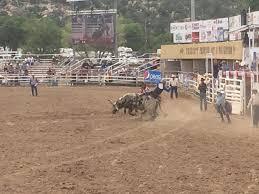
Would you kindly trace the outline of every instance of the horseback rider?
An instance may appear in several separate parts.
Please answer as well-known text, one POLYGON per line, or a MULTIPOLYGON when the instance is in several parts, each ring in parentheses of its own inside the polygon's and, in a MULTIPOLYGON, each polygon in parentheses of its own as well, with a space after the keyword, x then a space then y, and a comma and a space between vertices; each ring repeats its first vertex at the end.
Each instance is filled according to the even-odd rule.
POLYGON ((229 117, 230 111, 231 110, 226 109, 226 103, 227 105, 225 98, 225 93, 222 89, 222 91, 218 91, 217 93, 216 102, 216 108, 218 113, 219 113, 223 123, 225 120, 224 121, 224 116, 222 115, 225 115, 228 121, 228 123, 231 123, 230 116, 229 117))

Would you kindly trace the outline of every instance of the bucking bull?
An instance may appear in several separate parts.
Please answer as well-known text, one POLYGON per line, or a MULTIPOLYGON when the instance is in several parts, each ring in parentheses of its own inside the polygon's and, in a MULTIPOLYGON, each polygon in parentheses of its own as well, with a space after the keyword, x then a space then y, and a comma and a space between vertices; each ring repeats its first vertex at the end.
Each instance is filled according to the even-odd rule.
POLYGON ((121 109, 124 109, 124 113, 126 114, 128 109, 128 111, 129 115, 134 116, 139 112, 141 112, 141 116, 146 115, 144 114, 149 114, 151 120, 154 120, 158 115, 157 111, 159 107, 161 111, 161 98, 156 99, 149 95, 144 94, 128 93, 123 96, 119 98, 116 102, 112 102, 111 100, 107 100, 112 104, 112 113, 115 114, 121 109), (133 112, 134 110, 134 114, 133 112))

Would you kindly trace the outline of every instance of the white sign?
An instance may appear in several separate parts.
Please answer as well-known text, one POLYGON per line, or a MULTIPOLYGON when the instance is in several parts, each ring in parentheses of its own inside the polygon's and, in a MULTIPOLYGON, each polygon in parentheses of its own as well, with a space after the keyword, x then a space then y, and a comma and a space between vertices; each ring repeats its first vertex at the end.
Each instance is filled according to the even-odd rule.
MULTIPOLYGON (((229 29, 230 31, 239 29, 241 26, 241 15, 237 15, 239 16, 234 16, 229 18, 229 29)), ((234 33, 230 33, 229 36, 230 41, 241 40, 241 32, 232 32, 234 33)))
POLYGON ((185 30, 185 23, 171 23, 170 26, 170 31, 172 34, 175 33, 184 32, 185 30))
POLYGON ((248 24, 250 25, 255 24, 259 24, 259 11, 255 11, 257 12, 252 12, 249 14, 248 15, 248 24))

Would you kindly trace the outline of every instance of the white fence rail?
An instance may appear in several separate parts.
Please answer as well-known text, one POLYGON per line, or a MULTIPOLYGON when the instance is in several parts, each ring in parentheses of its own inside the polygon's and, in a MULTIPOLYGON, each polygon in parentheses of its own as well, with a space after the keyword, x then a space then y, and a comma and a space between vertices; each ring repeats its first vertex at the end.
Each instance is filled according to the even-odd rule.
MULTIPOLYGON (((64 76, 58 75, 60 76, 54 76, 38 75, 37 78, 38 79, 40 84, 46 84, 51 86, 66 85, 79 85, 94 84, 107 85, 105 84, 114 85, 130 85, 135 86, 139 84, 144 82, 144 78, 142 77, 137 77, 139 78, 127 76, 114 76, 94 75, 90 75, 86 74, 88 75, 74 75, 64 76)), ((9 76, 0 77, 0 85, 5 86, 11 86, 28 85, 30 81, 30 76, 8 75, 9 76)))

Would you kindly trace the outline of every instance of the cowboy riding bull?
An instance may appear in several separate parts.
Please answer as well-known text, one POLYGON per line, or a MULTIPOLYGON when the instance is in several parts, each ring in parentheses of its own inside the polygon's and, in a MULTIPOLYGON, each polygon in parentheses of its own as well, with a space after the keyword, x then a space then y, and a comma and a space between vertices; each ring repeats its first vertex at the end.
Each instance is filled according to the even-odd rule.
POLYGON ((160 96, 164 90, 169 91, 170 91, 165 85, 166 81, 161 81, 153 91, 144 93, 142 94, 130 93, 126 94, 120 98, 114 103, 110 100, 109 100, 113 107, 112 113, 115 114, 121 109, 122 109, 123 107, 125 115, 127 113, 127 109, 128 109, 128 113, 133 116, 135 116, 138 111, 141 111, 141 115, 143 116, 145 115, 149 115, 151 120, 154 120, 158 115, 157 111, 158 107, 162 112, 161 105, 161 98, 160 96), (133 114, 133 111, 135 111, 135 114, 133 114))
POLYGON ((142 116, 148 115, 150 118, 150 120, 154 120, 158 115, 157 110, 159 106, 160 108, 160 98, 158 98, 156 99, 149 95, 143 94, 129 93, 127 94, 126 94, 120 98, 114 103, 110 100, 108 101, 112 104, 113 110, 112 108, 112 113, 115 114, 121 109, 124 109, 124 113, 126 114, 128 109, 128 113, 132 116, 135 116, 138 111, 140 111, 142 116), (135 113, 132 112, 135 111, 135 113))

